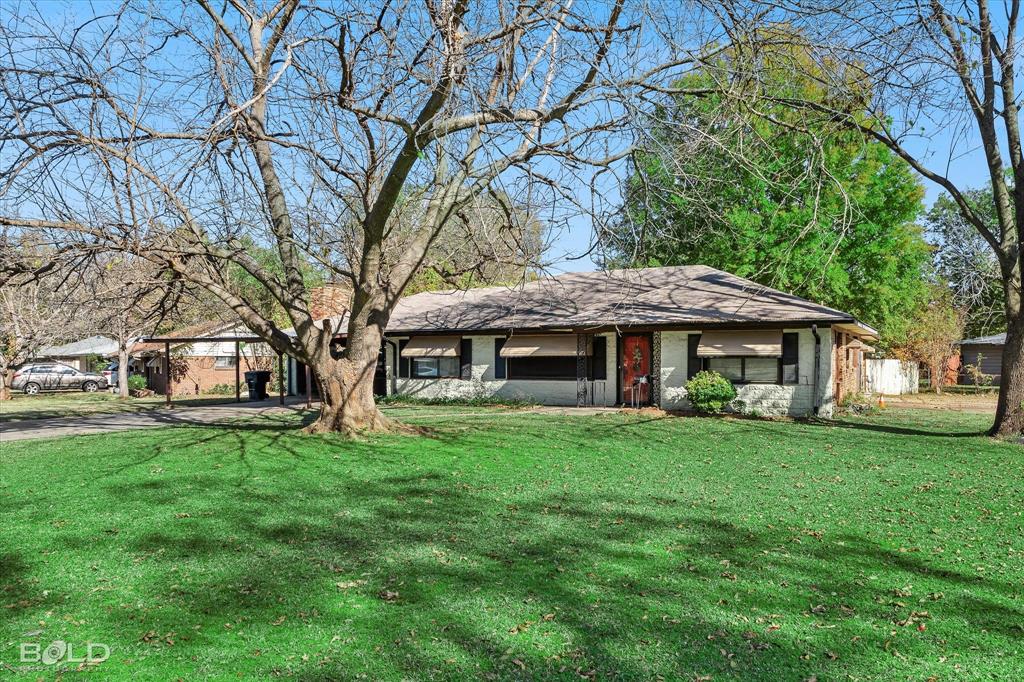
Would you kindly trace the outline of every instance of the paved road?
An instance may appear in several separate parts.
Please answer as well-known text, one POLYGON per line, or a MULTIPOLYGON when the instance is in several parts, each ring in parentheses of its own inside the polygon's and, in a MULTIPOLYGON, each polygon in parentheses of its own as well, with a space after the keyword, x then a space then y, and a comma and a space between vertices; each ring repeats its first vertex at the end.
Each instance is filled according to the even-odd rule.
POLYGON ((0 442, 104 433, 108 432, 176 425, 210 424, 224 420, 288 413, 304 408, 304 399, 294 399, 282 407, 274 400, 164 409, 157 409, 131 413, 50 418, 0 423, 0 442))

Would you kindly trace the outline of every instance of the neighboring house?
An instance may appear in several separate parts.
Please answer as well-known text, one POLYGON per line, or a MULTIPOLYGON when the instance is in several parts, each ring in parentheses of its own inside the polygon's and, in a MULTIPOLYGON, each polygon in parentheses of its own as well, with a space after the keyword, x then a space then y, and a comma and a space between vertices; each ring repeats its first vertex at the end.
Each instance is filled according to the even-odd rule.
MULTIPOLYGON (((239 375, 251 369, 269 370, 276 373, 276 354, 263 344, 239 344, 239 362, 236 366, 236 343, 229 341, 192 341, 171 344, 170 368, 172 395, 195 395, 208 392, 217 387, 233 394, 236 380, 236 367, 239 375)), ((129 355, 142 361, 148 387, 158 394, 166 394, 168 386, 164 342, 139 342, 129 349, 129 355)), ((161 335, 162 337, 181 338, 251 337, 252 333, 240 324, 217 321, 192 326, 161 335)), ((244 376, 240 377, 244 385, 244 376)))
POLYGON ((1006 338, 1006 333, 961 340, 960 345, 960 370, 958 376, 958 383, 962 385, 973 384, 975 380, 967 370, 968 365, 979 367, 983 373, 992 377, 991 385, 999 386, 1001 377, 1002 353, 1006 338))
MULTIPOLYGON (((551 405, 638 404, 674 409, 687 409, 685 382, 703 368, 718 371, 734 382, 746 409, 769 415, 829 415, 845 394, 864 387, 864 356, 878 332, 846 314, 703 265, 565 274, 516 287, 497 287, 417 294, 401 300, 389 321, 377 373, 376 392, 433 398, 491 396, 532 400, 551 405)), ((303 365, 291 359, 289 391, 305 392, 303 365)), ((332 323, 345 330, 345 316, 332 323)))
POLYGON ((116 341, 105 336, 97 335, 68 344, 43 348, 36 353, 36 360, 51 360, 71 366, 81 371, 91 371, 95 368, 89 366, 90 362, 98 358, 105 358, 118 352, 118 345, 116 341))

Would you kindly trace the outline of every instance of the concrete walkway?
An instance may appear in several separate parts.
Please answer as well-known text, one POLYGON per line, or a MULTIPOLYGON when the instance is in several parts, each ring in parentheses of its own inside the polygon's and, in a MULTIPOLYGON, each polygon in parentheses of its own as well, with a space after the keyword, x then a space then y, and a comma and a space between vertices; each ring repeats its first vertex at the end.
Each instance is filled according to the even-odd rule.
POLYGON ((106 414, 24 420, 0 423, 0 443, 22 440, 96 434, 128 430, 180 425, 210 424, 230 419, 259 417, 269 415, 290 413, 305 408, 305 399, 291 399, 282 407, 276 398, 258 402, 227 403, 215 405, 156 409, 130 413, 106 414))

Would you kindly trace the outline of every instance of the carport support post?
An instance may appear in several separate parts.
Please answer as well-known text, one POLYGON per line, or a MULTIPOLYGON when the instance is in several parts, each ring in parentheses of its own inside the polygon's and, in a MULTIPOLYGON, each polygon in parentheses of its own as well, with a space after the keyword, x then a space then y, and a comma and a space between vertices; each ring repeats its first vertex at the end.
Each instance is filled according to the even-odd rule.
POLYGON ((306 383, 306 409, 311 409, 311 373, 310 369, 308 365, 304 363, 304 368, 306 383))
POLYGON ((279 401, 281 405, 285 405, 285 387, 283 354, 278 351, 278 368, 279 390, 279 401))
POLYGON ((240 397, 240 348, 239 341, 236 339, 234 343, 235 359, 235 378, 236 386, 235 384, 236 403, 241 402, 240 397))
POLYGON ((170 342, 165 342, 164 347, 165 355, 164 359, 165 379, 165 401, 166 407, 171 408, 171 402, 172 384, 170 366, 170 342))

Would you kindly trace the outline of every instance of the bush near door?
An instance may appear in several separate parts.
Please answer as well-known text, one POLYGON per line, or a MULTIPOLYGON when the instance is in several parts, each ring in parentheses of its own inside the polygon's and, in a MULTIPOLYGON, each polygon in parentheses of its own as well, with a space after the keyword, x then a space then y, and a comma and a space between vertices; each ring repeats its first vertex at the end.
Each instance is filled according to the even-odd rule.
POLYGON ((704 370, 698 373, 686 383, 687 397, 695 411, 704 414, 712 414, 719 413, 736 398, 737 394, 735 388, 730 381, 717 372, 704 370))

